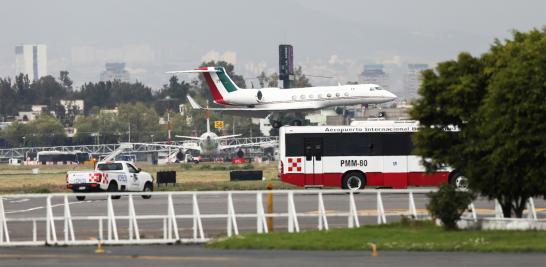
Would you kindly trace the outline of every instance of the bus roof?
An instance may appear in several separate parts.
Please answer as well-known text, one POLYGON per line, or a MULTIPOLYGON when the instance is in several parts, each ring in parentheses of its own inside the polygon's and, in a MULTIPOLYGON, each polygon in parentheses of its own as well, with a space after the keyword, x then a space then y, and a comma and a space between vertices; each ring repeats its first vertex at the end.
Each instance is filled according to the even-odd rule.
MULTIPOLYGON (((349 126, 284 126, 280 128, 280 134, 311 133, 364 133, 377 132, 381 133, 394 132, 417 132, 419 129, 419 125, 418 121, 405 120, 403 121, 355 121, 349 126)), ((459 131, 459 128, 455 126, 450 125, 443 127, 443 131, 459 131)))
POLYGON ((376 132, 416 132, 418 129, 418 123, 415 121, 361 121, 358 125, 344 126, 285 126, 281 128, 281 132, 284 132, 285 134, 300 133, 353 133, 376 132))

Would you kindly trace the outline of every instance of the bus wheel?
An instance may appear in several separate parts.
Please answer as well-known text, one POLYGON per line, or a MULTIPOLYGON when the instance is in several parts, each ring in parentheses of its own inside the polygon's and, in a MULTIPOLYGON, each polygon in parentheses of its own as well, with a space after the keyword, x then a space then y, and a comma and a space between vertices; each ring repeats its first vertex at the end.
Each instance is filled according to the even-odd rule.
POLYGON ((342 180, 342 189, 347 189, 354 190, 363 189, 365 186, 365 182, 363 174, 362 174, 358 172, 350 172, 346 174, 345 174, 342 180))
POLYGON ((468 189, 468 180, 466 177, 459 173, 458 173, 454 175, 453 176, 451 179, 451 184, 457 188, 458 189, 468 189))

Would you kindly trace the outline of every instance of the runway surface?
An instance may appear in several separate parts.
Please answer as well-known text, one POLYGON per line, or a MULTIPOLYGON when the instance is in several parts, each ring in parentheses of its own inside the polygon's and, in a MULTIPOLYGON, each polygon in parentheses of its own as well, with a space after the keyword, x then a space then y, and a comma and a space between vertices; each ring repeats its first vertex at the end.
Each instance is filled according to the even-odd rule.
POLYGON ((274 267, 283 266, 317 267, 324 266, 403 266, 407 267, 438 266, 448 267, 455 266, 544 266, 545 254, 533 253, 475 253, 453 252, 401 252, 379 251, 379 256, 373 258, 368 251, 331 251, 239 250, 218 250, 205 248, 201 246, 187 246, 183 245, 171 246, 163 245, 161 246, 137 246, 107 247, 104 254, 96 254, 93 247, 50 247, 0 248, 0 266, 32 267, 47 266, 61 267, 66 266, 129 266, 133 267, 144 266, 162 267, 167 266, 260 266, 270 266, 274 267))

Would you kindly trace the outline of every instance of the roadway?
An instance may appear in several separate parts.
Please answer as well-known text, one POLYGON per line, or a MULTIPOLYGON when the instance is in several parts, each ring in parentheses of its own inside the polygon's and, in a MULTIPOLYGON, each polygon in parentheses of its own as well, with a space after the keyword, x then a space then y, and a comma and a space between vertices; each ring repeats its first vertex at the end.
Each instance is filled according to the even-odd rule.
MULTIPOLYGON (((8 198, 4 200, 5 213, 7 218, 25 218, 46 217, 46 203, 45 196, 38 198, 28 198, 24 196, 16 198, 8 198)), ((317 229, 318 219, 309 215, 317 214, 317 195, 294 195, 296 212, 304 216, 298 217, 300 229, 305 230, 317 229)), ((107 199, 103 196, 92 196, 83 201, 77 201, 74 196, 70 196, 69 201, 72 216, 82 216, 107 215, 107 199)), ((408 194, 394 194, 386 192, 382 196, 388 222, 399 220, 401 214, 408 213, 408 194)), ((356 207, 359 215, 360 224, 377 224, 376 201, 376 194, 355 194, 356 207)), ((145 200, 137 196, 134 197, 136 215, 167 215, 167 196, 154 195, 151 199, 145 200)), ((227 194, 217 195, 198 195, 199 207, 202 215, 213 214, 227 214, 227 194)), ((323 195, 326 213, 343 212, 349 212, 349 195, 344 193, 323 195)), ((256 214, 256 194, 233 194, 233 201, 236 214, 256 214)), ((163 219, 151 219, 138 221, 141 236, 148 238, 163 238, 163 219)), ((32 222, 7 222, 11 240, 15 241, 32 240, 32 222)), ((77 240, 96 238, 99 236, 98 229, 98 221, 83 221, 73 220, 77 240)), ((226 234, 226 219, 222 218, 218 219, 203 219, 203 226, 205 234, 208 238, 226 234)), ((192 202, 191 195, 178 196, 174 195, 173 200, 176 215, 192 215, 192 202)), ((485 199, 479 199, 474 203, 480 216, 492 216, 494 209, 494 203, 485 199)), ((191 238, 193 234, 193 222, 191 218, 177 220, 181 238, 191 238)), ((256 232, 256 218, 237 218, 239 232, 256 232)), ((119 200, 113 200, 114 211, 116 216, 128 216, 128 197, 124 196, 119 200)), ((286 213, 288 204, 286 194, 279 195, 275 194, 273 203, 274 213, 286 213)), ((428 200, 426 194, 414 194, 417 213, 422 216, 426 216, 426 204, 428 200)), ((56 197, 52 199, 53 212, 55 216, 63 216, 64 209, 63 198, 56 197)), ((117 225, 120 238, 128 238, 128 219, 117 219, 117 225)), ((347 227, 347 217, 338 217, 330 216, 328 220, 329 227, 347 227)), ((274 231, 287 231, 287 218, 274 218, 274 231)), ((535 199, 535 204, 540 218, 545 218, 546 202, 542 199, 535 199)), ((45 222, 37 222, 37 240, 45 240, 45 222)), ((56 227, 58 238, 63 240, 63 221, 56 221, 56 227)), ((266 196, 264 196, 264 207, 267 212, 266 196)), ((106 222, 104 222, 104 233, 106 233, 106 222)))
POLYGON ((61 267, 66 266, 129 266, 133 267, 146 266, 162 267, 167 266, 198 266, 208 267, 225 266, 229 267, 250 266, 298 266, 302 267, 339 266, 403 266, 407 267, 438 266, 448 267, 459 266, 544 266, 545 255, 540 253, 476 253, 454 252, 401 252, 379 251, 379 256, 373 258, 368 251, 297 251, 275 250, 218 250, 205 248, 201 246, 193 246, 177 245, 173 246, 163 245, 161 246, 119 246, 107 247, 104 254, 96 254, 93 247, 42 247, 0 248, 0 266, 28 267, 51 266, 61 267))

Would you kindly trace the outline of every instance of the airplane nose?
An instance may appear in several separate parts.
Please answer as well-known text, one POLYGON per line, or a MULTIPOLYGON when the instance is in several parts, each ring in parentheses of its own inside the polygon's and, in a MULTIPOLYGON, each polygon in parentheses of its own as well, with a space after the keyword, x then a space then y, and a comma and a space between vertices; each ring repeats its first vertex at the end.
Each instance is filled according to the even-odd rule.
POLYGON ((389 101, 391 101, 397 98, 398 97, 394 94, 390 92, 387 92, 387 96, 389 99, 389 101))

